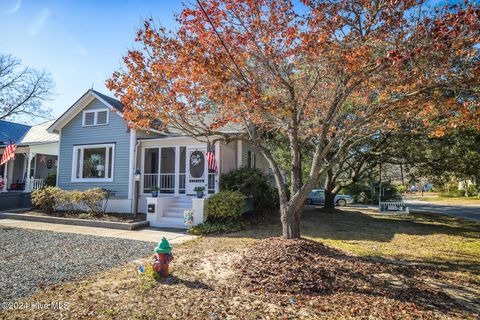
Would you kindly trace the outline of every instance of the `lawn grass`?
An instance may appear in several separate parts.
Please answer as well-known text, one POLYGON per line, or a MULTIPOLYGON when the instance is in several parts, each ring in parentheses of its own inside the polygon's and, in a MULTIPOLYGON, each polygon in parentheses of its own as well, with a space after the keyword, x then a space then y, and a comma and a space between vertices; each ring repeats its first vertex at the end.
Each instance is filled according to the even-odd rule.
MULTIPOLYGON (((195 319, 256 319, 269 317, 270 319, 365 318, 365 314, 375 318, 389 318, 393 319, 416 318, 415 311, 409 310, 407 315, 402 313, 386 315, 382 313, 375 314, 377 308, 416 300, 397 300, 391 297, 377 297, 365 294, 351 293, 344 295, 332 294, 310 300, 296 297, 297 304, 291 305, 291 296, 265 292, 260 295, 246 291, 241 285, 242 275, 235 271, 234 264, 242 263, 242 256, 256 240, 281 235, 281 228, 277 218, 268 223, 258 224, 244 231, 223 235, 201 237, 174 247, 175 259, 170 267, 174 275, 166 280, 157 281, 150 276, 137 274, 138 264, 149 265, 151 257, 75 282, 49 287, 30 299, 36 301, 66 301, 71 303, 69 310, 62 311, 62 315, 68 318, 195 319), (349 301, 362 302, 361 307, 352 307, 349 301), (369 310, 358 313, 361 308, 369 310)), ((380 261, 393 265, 420 266, 426 270, 420 274, 415 274, 404 282, 403 286, 423 282, 441 288, 458 302, 466 313, 443 309, 433 305, 428 318, 475 318, 475 310, 479 311, 478 307, 480 292, 480 224, 438 214, 411 214, 407 215, 379 214, 372 211, 349 208, 327 212, 311 206, 305 210, 302 221, 302 235, 306 238, 321 242, 361 259, 380 261)), ((10 318, 25 317, 49 318, 60 316, 59 310, 19 310, 12 312, 0 313, 0 317, 10 318)), ((429 303, 423 305, 422 313, 430 310, 429 303)), ((404 281, 397 277, 392 283, 404 281)))

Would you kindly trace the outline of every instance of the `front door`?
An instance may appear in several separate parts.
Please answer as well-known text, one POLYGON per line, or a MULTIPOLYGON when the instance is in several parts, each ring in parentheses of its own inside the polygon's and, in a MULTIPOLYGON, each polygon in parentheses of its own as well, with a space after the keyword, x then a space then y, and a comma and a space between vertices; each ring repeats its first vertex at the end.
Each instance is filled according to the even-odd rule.
POLYGON ((206 148, 197 148, 187 147, 186 168, 187 179, 186 180, 186 193, 191 195, 196 193, 194 190, 195 187, 204 187, 206 194, 207 182, 207 173, 206 148))

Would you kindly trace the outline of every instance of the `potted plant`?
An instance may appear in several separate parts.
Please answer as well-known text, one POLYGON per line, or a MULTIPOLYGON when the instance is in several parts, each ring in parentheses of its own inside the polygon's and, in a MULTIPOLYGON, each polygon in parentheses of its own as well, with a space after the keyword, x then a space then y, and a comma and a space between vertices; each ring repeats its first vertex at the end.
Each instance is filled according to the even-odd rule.
POLYGON ((197 198, 203 198, 204 193, 205 189, 206 188, 202 186, 198 186, 194 188, 194 190, 197 194, 197 198))
POLYGON ((152 186, 151 189, 151 193, 152 197, 158 197, 158 193, 159 189, 158 186, 152 186))

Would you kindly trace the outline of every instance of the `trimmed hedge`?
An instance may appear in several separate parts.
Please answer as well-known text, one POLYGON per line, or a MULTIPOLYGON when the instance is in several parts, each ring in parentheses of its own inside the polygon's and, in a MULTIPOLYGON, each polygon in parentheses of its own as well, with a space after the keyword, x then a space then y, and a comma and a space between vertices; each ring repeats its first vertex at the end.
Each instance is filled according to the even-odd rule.
POLYGON ((63 212, 78 213, 87 211, 96 215, 100 215, 105 213, 107 203, 109 196, 109 192, 106 190, 98 188, 89 189, 84 191, 79 191, 75 190, 71 191, 65 190, 55 187, 47 187, 35 190, 31 193, 31 200, 33 205, 45 213, 63 212))
POLYGON ((207 216, 206 221, 211 222, 218 222, 233 221, 238 220, 241 218, 245 205, 246 201, 246 197, 241 192, 235 191, 223 191, 218 193, 211 196, 208 200, 206 206, 206 214, 207 216))

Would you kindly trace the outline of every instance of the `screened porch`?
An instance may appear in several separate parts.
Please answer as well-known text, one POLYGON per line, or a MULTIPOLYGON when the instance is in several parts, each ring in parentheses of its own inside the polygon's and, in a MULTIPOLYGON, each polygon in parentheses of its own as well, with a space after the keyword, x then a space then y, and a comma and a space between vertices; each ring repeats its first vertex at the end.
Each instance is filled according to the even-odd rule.
POLYGON ((160 194, 191 195, 195 194, 194 188, 200 186, 205 187, 205 192, 212 194, 216 192, 217 188, 216 172, 208 169, 206 154, 207 146, 185 146, 178 145, 174 146, 149 146, 142 149, 142 162, 141 194, 150 194, 156 185, 160 194))

